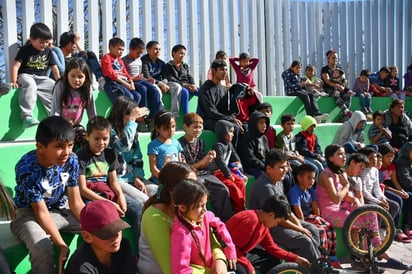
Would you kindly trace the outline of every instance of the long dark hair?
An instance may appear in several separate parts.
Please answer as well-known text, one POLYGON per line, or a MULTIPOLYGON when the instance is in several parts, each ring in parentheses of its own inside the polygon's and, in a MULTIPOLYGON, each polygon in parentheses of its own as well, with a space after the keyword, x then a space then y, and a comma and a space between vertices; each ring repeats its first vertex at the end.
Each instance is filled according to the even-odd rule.
POLYGON ((124 133, 123 132, 125 127, 124 122, 124 115, 128 115, 137 107, 138 107, 137 103, 132 98, 125 96, 119 96, 116 100, 110 113, 108 119, 111 123, 113 128, 117 133, 118 136, 122 137, 124 133))
POLYGON ((341 167, 336 166, 333 162, 328 159, 339 149, 344 147, 343 146, 336 144, 330 144, 332 145, 328 145, 325 150, 325 156, 327 165, 332 172, 338 174, 340 174, 344 172, 344 169, 341 167))
POLYGON ((91 92, 91 88, 92 80, 90 70, 88 65, 83 59, 79 58, 72 58, 67 65, 65 69, 64 75, 61 79, 63 86, 62 91, 61 101, 60 103, 61 107, 68 105, 69 98, 72 98, 71 89, 69 84, 68 77, 69 72, 73 69, 79 69, 85 76, 85 80, 83 84, 78 91, 79 92, 84 106, 88 106, 90 102, 91 92))
POLYGON ((158 136, 158 130, 163 127, 167 128, 170 127, 171 121, 174 117, 173 113, 168 111, 162 110, 155 113, 153 121, 154 127, 152 132, 151 133, 151 140, 153 140, 157 138, 158 136))

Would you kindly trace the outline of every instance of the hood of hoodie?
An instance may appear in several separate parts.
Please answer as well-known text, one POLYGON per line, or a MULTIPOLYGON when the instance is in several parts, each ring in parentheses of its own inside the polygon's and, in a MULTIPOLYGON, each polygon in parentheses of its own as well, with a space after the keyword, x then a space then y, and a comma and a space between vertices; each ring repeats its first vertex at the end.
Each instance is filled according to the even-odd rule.
POLYGON ((412 149, 412 142, 407 142, 405 143, 404 143, 398 152, 399 157, 401 157, 410 161, 411 161, 409 157, 409 153, 412 149))
POLYGON ((353 130, 354 131, 358 131, 357 126, 360 121, 364 121, 363 128, 359 130, 363 130, 366 126, 366 121, 367 121, 366 117, 364 113, 360 111, 354 111, 352 114, 352 115, 348 121, 348 122, 351 126, 353 130))
POLYGON ((225 139, 226 139, 226 136, 232 126, 233 128, 234 126, 232 123, 225 120, 219 120, 216 125, 215 127, 215 131, 216 135, 218 141, 223 143, 227 143, 225 139))
POLYGON ((266 125, 266 129, 265 131, 267 130, 270 124, 270 119, 263 113, 259 111, 255 111, 250 115, 248 123, 248 130, 251 137, 259 137, 265 134, 265 132, 261 133, 257 131, 259 130, 257 128, 258 120, 264 117, 266 125))

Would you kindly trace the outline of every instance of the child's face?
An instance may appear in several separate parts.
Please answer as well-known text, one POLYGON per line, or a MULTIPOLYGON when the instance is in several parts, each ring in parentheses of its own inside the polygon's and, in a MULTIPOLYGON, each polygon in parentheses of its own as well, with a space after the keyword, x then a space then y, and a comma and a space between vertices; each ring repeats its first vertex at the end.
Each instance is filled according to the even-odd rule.
POLYGON ((121 45, 117 45, 115 46, 110 46, 109 49, 110 55, 111 55, 116 58, 120 58, 122 56, 125 49, 125 47, 121 45))
POLYGON ((191 139, 196 138, 198 138, 202 132, 203 128, 203 123, 199 122, 194 122, 189 125, 191 126, 187 126, 185 123, 183 126, 185 133, 185 135, 191 139))
POLYGON ((70 156, 72 152, 73 148, 73 143, 71 140, 70 142, 54 140, 50 142, 45 146, 40 143, 36 143, 37 148, 37 152, 40 164, 45 167, 56 165, 60 166, 64 165, 70 156))
POLYGON ((225 61, 226 63, 227 57, 226 55, 221 55, 223 56, 219 56, 219 57, 215 59, 218 61, 225 61))
POLYGON ((35 49, 39 51, 44 51, 49 45, 51 41, 48 39, 44 39, 38 38, 34 39, 30 38, 30 42, 35 49))
POLYGON ((301 71, 302 66, 299 64, 293 67, 291 67, 291 69, 293 72, 294 73, 298 75, 302 72, 301 71))
POLYGON ((101 130, 93 129, 90 134, 86 134, 86 137, 88 141, 90 151, 94 154, 98 155, 102 153, 107 146, 108 146, 110 138, 110 130, 106 129, 101 130))
POLYGON ((307 68, 305 72, 308 77, 310 78, 314 76, 315 72, 316 71, 312 68, 310 67, 308 68, 307 68))
POLYGON ((165 140, 172 138, 172 137, 175 133, 176 127, 176 123, 174 118, 171 118, 169 127, 163 126, 162 125, 159 129, 158 127, 159 137, 160 139, 165 140))
POLYGON ((266 166, 266 172, 268 176, 271 180, 273 182, 277 182, 283 180, 285 176, 289 169, 289 166, 287 161, 277 162, 273 167, 269 166, 266 166))
POLYGON ((259 110, 268 117, 271 118, 272 116, 272 112, 269 107, 266 107, 266 108, 259 110))
POLYGON ((225 141, 228 143, 232 141, 234 134, 234 127, 231 127, 228 131, 225 137, 225 141))
POLYGON ((288 134, 294 130, 295 121, 293 120, 289 120, 291 121, 288 121, 283 124, 281 124, 281 125, 283 129, 285 134, 288 134))
POLYGON ((135 59, 140 57, 144 51, 144 48, 136 47, 138 48, 129 48, 129 55, 130 57, 135 59))
POLYGON ((185 217, 190 220, 194 222, 199 223, 202 221, 205 214, 207 210, 206 207, 207 199, 207 195, 204 195, 196 205, 190 206, 190 208, 186 207, 188 206, 179 205, 179 208, 182 212, 185 217))
POLYGON ((362 76, 359 76, 360 81, 362 82, 366 82, 368 79, 368 77, 364 75, 360 75, 362 76))
POLYGON ((182 63, 186 54, 186 50, 184 49, 180 49, 177 51, 172 53, 173 61, 176 63, 182 63))
POLYGON ((147 49, 147 52, 150 58, 150 59, 155 60, 159 58, 160 57, 161 49, 159 44, 154 44, 152 47, 147 49))
POLYGON ((299 184, 300 187, 305 190, 309 189, 314 185, 316 177, 316 173, 314 172, 304 172, 306 173, 297 176, 297 177, 299 184))
POLYGON ((71 88, 75 90, 76 90, 82 87, 86 79, 86 75, 79 69, 77 68, 75 69, 71 69, 68 73, 68 82, 71 88))
POLYGON ((379 127, 383 125, 384 123, 384 117, 379 115, 380 116, 376 116, 376 119, 375 117, 374 122, 375 126, 379 127))
POLYGON ((340 78, 341 76, 341 72, 339 70, 335 69, 332 74, 332 77, 336 79, 340 78))
POLYGON ((82 234, 85 241, 93 246, 93 250, 95 250, 100 253, 114 253, 119 251, 120 249, 122 237, 122 231, 119 231, 113 238, 105 240, 101 239, 92 233, 83 231, 82 234))
POLYGON ((227 68, 226 66, 224 67, 219 67, 215 69, 212 69, 213 74, 217 80, 221 81, 225 79, 227 75, 227 68))
POLYGON ((312 125, 306 129, 306 132, 310 134, 314 134, 313 133, 316 127, 316 125, 312 125))
POLYGON ((398 70, 396 69, 392 69, 390 74, 392 78, 393 76, 393 78, 397 77, 398 73, 398 70))
POLYGON ((274 212, 263 212, 262 210, 263 216, 262 221, 265 227, 270 228, 272 228, 278 226, 279 223, 285 220, 285 218, 276 218, 276 216, 274 212))
POLYGON ((377 167, 378 163, 378 160, 377 153, 371 153, 368 155, 369 165, 371 167, 377 167))
POLYGON ((381 156, 379 157, 377 157, 377 163, 376 168, 379 169, 382 167, 383 160, 381 156))
POLYGON ((329 157, 329 161, 331 161, 335 166, 342 167, 345 165, 346 159, 346 155, 345 151, 343 147, 342 147, 338 149, 333 155, 329 157))
POLYGON ((243 68, 247 68, 248 67, 250 63, 250 59, 248 58, 243 58, 245 59, 240 59, 239 62, 239 66, 243 68))
POLYGON ((262 134, 265 132, 267 127, 266 123, 266 119, 264 118, 260 118, 259 120, 258 118, 257 128, 258 132, 262 134))
POLYGON ((391 164, 392 163, 394 158, 394 153, 392 152, 390 152, 382 156, 382 164, 383 166, 387 166, 391 164))
POLYGON ((359 129, 365 128, 364 127, 364 123, 365 125, 366 121, 359 121, 356 128, 359 129))
POLYGON ((347 168, 347 170, 351 170, 351 174, 354 176, 359 176, 366 167, 366 164, 364 162, 354 163, 356 162, 352 160, 349 164, 347 168))

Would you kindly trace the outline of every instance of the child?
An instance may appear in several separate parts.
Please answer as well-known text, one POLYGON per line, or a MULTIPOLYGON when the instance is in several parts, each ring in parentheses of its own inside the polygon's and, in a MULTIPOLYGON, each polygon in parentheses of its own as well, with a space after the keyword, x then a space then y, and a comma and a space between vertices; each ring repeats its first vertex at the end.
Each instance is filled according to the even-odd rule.
POLYGON ((404 90, 411 91, 412 91, 412 64, 411 64, 407 67, 407 71, 403 76, 405 80, 404 90))
POLYGON ((60 75, 51 50, 48 46, 52 38, 52 34, 49 28, 44 23, 36 23, 31 26, 30 30, 29 39, 25 45, 20 48, 14 60, 11 70, 11 82, 12 88, 19 88, 19 104, 21 112, 21 118, 23 122, 23 127, 26 128, 39 124, 39 121, 32 117, 34 107, 38 96, 42 102, 48 114, 50 115, 52 103, 52 94, 54 83, 52 79, 48 77, 49 69, 51 69, 55 79, 59 79, 60 75))
MULTIPOLYGON (((362 186, 365 203, 370 204, 375 204, 380 206, 387 210, 391 215, 393 219, 396 227, 398 225, 400 214, 400 205, 396 201, 386 198, 381 188, 380 184, 379 175, 379 171, 377 167, 377 162, 378 160, 377 155, 377 151, 371 147, 366 147, 358 151, 368 157, 369 162, 369 166, 365 168, 362 172, 360 176, 363 185, 362 186)), ((402 230, 398 230, 394 238, 398 240, 406 243, 410 242, 409 237, 404 234, 402 230)))
POLYGON ((163 78, 167 79, 169 83, 167 83, 170 88, 171 98, 171 105, 170 110, 177 118, 179 115, 179 110, 181 105, 183 115, 188 114, 189 100, 189 94, 198 96, 199 88, 195 84, 194 80, 190 73, 188 65, 183 61, 186 54, 186 47, 182 45, 178 44, 172 48, 172 56, 173 60, 164 65, 162 72, 163 78))
POLYGON ((305 75, 301 78, 304 83, 305 89, 308 93, 312 93, 316 97, 322 96, 323 97, 328 96, 328 93, 324 92, 322 87, 323 85, 323 81, 315 75, 316 69, 313 65, 310 64, 306 66, 305 71, 305 75))
MULTIPOLYGON (((141 97, 139 107, 144 107, 148 106, 150 110, 148 117, 148 119, 152 119, 154 114, 162 108, 161 98, 161 94, 155 86, 143 76, 142 71, 142 61, 140 57, 143 52, 145 48, 145 44, 141 39, 137 38, 131 38, 129 46, 129 53, 122 58, 126 66, 127 71, 131 76, 135 86, 136 90, 140 93, 141 97)), ((145 123, 139 123, 140 131, 149 131, 144 127, 145 123)))
POLYGON ((270 229, 277 226, 281 222, 289 218, 290 214, 290 207, 285 196, 270 196, 264 203, 262 209, 258 210, 247 210, 236 213, 226 224, 226 226, 231 235, 232 239, 235 244, 238 258, 236 270, 240 273, 254 273, 255 269, 259 269, 261 273, 270 273, 270 269, 280 263, 279 259, 290 261, 309 266, 308 260, 293 253, 280 248, 273 240, 270 234, 270 229), (263 247, 265 252, 261 252, 263 247))
POLYGON ((259 111, 256 111, 252 113, 248 122, 248 132, 241 138, 240 143, 237 150, 245 172, 257 178, 264 172, 265 167, 264 162, 266 153, 269 151, 268 141, 265 135, 266 130, 269 126, 269 119, 266 115, 259 111))
POLYGON ((75 58, 69 61, 65 70, 63 77, 59 79, 54 87, 53 92, 51 114, 61 116, 70 122, 76 133, 75 142, 76 149, 80 147, 86 142, 84 139, 84 127, 80 124, 83 118, 83 114, 85 109, 87 110, 87 114, 89 119, 96 115, 96 110, 92 90, 92 80, 89 68, 86 62, 83 59, 75 58))
POLYGON ((152 175, 150 179, 152 182, 157 183, 158 181, 158 176, 159 172, 163 167, 166 163, 171 162, 177 161, 182 162, 182 154, 183 148, 177 140, 172 139, 176 129, 176 124, 175 119, 172 113, 164 111, 160 111, 155 114, 154 119, 154 128, 151 135, 151 141, 148 145, 148 151, 150 170, 152 175))
POLYGON ((320 173, 324 168, 325 158, 323 157, 322 150, 320 146, 318 141, 318 137, 314 133, 314 129, 316 128, 317 124, 316 120, 311 116, 307 115, 302 118, 300 123, 302 131, 295 135, 295 142, 298 153, 303 156, 305 160, 307 160, 311 163, 316 166, 316 174, 320 174, 320 173))
POLYGON ((145 176, 143 168, 143 157, 138 139, 137 126, 137 120, 147 114, 147 108, 139 108, 134 100, 126 96, 119 96, 110 112, 108 120, 111 122, 112 127, 110 139, 110 147, 114 150, 117 155, 119 164, 119 169, 117 170, 118 180, 123 191, 125 193, 132 197, 139 202, 144 203, 148 199, 148 195, 153 195, 158 187, 152 184, 145 185, 145 176))
POLYGON ((360 73, 359 77, 356 78, 354 83, 353 90, 357 94, 355 95, 359 97, 361 110, 366 114, 367 113, 371 113, 373 112, 371 106, 371 99, 372 95, 369 91, 370 84, 369 80, 370 72, 368 69, 363 69, 360 73))
POLYGON ((141 57, 142 65, 142 71, 143 77, 156 86, 161 93, 165 93, 169 91, 169 86, 166 84, 168 79, 164 79, 162 73, 163 67, 165 64, 165 62, 159 58, 161 50, 159 43, 156 41, 149 41, 146 46, 147 54, 141 57))
POLYGON ((86 136, 88 143, 77 151, 79 159, 79 182, 80 192, 85 201, 104 200, 111 201, 115 206, 120 215, 128 217, 130 220, 136 246, 135 254, 138 254, 138 243, 140 232, 140 224, 142 205, 123 192, 117 180, 117 175, 116 170, 118 167, 118 163, 116 155, 113 150, 108 147, 110 139, 111 127, 110 122, 106 119, 100 116, 96 116, 88 121, 86 132, 86 136))
POLYGON ((232 210, 230 202, 229 192, 226 186, 217 178, 207 170, 207 166, 216 158, 216 153, 213 149, 206 153, 204 140, 200 139, 199 137, 203 129, 203 120, 197 113, 190 112, 184 116, 183 123, 183 128, 186 134, 178 139, 183 149, 183 153, 186 163, 190 164, 194 170, 197 170, 199 179, 204 183, 210 194, 210 198, 212 205, 213 211, 221 220, 226 221, 229 219, 232 214, 232 210))
POLYGON ((175 204, 175 220, 171 229, 171 265, 172 273, 194 273, 195 270, 201 273, 208 273, 217 258, 212 255, 211 240, 209 239, 215 235, 222 243, 223 250, 226 256, 228 269, 236 269, 236 250, 229 233, 226 228, 224 223, 211 212, 206 210, 207 196, 207 190, 203 184, 193 180, 182 180, 173 190, 173 200, 175 204))
POLYGON ((64 264, 68 257, 70 250, 60 234, 59 229, 79 231, 80 227, 78 221, 81 210, 84 206, 79 190, 77 181, 79 168, 76 154, 72 153, 74 134, 72 127, 63 117, 51 116, 40 122, 36 134, 36 149, 25 154, 16 165, 16 183, 14 201, 17 207, 16 212, 16 218, 11 223, 11 230, 18 238, 24 242, 29 251, 31 264, 33 273, 55 273, 53 243, 59 254, 59 274, 63 271, 64 264))
POLYGON ((330 223, 328 222, 320 216, 320 211, 313 186, 315 182, 316 175, 315 168, 312 166, 307 164, 303 164, 298 167, 297 174, 297 183, 290 190, 288 195, 291 207, 297 218, 301 220, 304 220, 317 226, 319 230, 320 242, 325 255, 327 254, 332 261, 337 261, 336 254, 336 233, 330 223))
POLYGON ((410 95, 410 93, 406 94, 406 92, 402 90, 400 90, 400 81, 398 77, 398 70, 397 66, 390 66, 389 68, 390 72, 389 76, 385 81, 385 86, 389 87, 392 91, 391 97, 394 99, 399 99, 405 101, 406 95, 410 95))
MULTIPOLYGON (((275 147, 276 135, 276 129, 271 125, 269 125, 266 130, 265 133, 266 138, 267 138, 269 149, 271 149, 275 147)), ((263 103, 258 106, 257 106, 256 110, 261 112, 265 114, 269 119, 269 121, 272 116, 273 110, 271 105, 269 103, 263 102, 263 103)))
POLYGON ((212 148, 216 153, 216 157, 207 168, 212 171, 214 175, 228 187, 232 202, 233 210, 237 212, 245 209, 245 199, 246 195, 245 188, 245 184, 248 178, 242 178, 233 172, 228 167, 229 163, 240 162, 240 159, 233 146, 231 141, 232 141, 234 129, 232 123, 221 119, 216 125, 215 129, 217 140, 212 148))
POLYGON ((384 124, 384 112, 379 110, 374 112, 372 117, 373 119, 373 123, 369 129, 368 132, 368 136, 371 143, 372 144, 376 145, 383 144, 389 144, 389 142, 392 138, 392 134, 388 127, 387 128, 384 124))
POLYGON ((106 81, 104 87, 106 93, 113 104, 119 96, 124 95, 132 98, 139 104, 141 99, 141 95, 135 91, 135 87, 132 78, 128 72, 124 63, 121 57, 124 51, 125 44, 123 40, 115 37, 109 40, 109 52, 102 57, 101 62, 101 67, 106 81))
POLYGON ((132 255, 130 245, 127 239, 122 239, 122 230, 131 226, 119 218, 119 214, 113 203, 103 200, 97 200, 87 204, 80 213, 80 222, 82 230, 82 237, 84 241, 75 251, 68 262, 66 273, 71 274, 83 273, 87 269, 92 269, 98 273, 118 273, 133 274, 137 273, 137 266, 132 255))
POLYGON ((360 111, 354 111, 351 117, 339 127, 335 134, 335 136, 332 143, 341 145, 345 148, 345 152, 349 154, 356 152, 365 146, 364 140, 364 136, 363 132, 366 126, 366 117, 364 113, 360 111))
MULTIPOLYGON (((212 63, 216 61, 221 61, 226 62, 227 58, 227 55, 225 51, 221 50, 220 50, 216 52, 215 59, 212 63)), ((222 86, 227 87, 225 88, 230 89, 232 85, 230 82, 228 73, 226 74, 224 79, 220 82, 222 86)), ((212 69, 213 68, 209 68, 208 73, 208 80, 213 80, 212 69)))
POLYGON ((388 67, 384 66, 380 68, 379 72, 372 73, 369 77, 370 83, 370 92, 375 96, 383 97, 390 96, 391 96, 393 92, 391 88, 387 86, 388 82, 387 81, 390 75, 390 71, 388 67))
POLYGON ((247 124, 250 115, 263 100, 262 94, 255 89, 254 72, 259 62, 259 58, 250 58, 248 54, 244 52, 241 52, 238 58, 234 57, 229 58, 229 61, 235 72, 236 76, 236 84, 232 86, 231 91, 231 99, 234 103, 238 104, 239 109, 239 113, 237 117, 242 123, 247 124))

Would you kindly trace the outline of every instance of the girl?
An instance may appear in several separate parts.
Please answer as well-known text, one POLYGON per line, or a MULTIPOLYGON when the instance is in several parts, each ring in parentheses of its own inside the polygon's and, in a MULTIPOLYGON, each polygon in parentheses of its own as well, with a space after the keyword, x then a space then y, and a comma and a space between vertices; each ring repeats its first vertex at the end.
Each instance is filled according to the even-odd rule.
POLYGON ((76 145, 81 146, 85 143, 84 136, 85 134, 84 127, 80 125, 84 111, 86 108, 89 119, 96 115, 96 110, 92 90, 92 77, 88 65, 83 59, 77 58, 72 58, 69 62, 62 78, 56 82, 53 91, 52 106, 51 115, 61 116, 67 120, 72 124, 76 134, 75 141, 76 145))
POLYGON ((211 212, 206 210, 207 197, 207 191, 204 185, 194 180, 183 180, 173 189, 173 200, 175 204, 175 220, 172 226, 171 235, 171 267, 173 273, 192 273, 196 270, 197 273, 208 273, 214 262, 214 258, 212 254, 211 244, 210 240, 214 232, 224 242, 222 245, 228 261, 228 266, 231 270, 236 268, 236 250, 229 233, 226 228, 223 222, 211 212))
POLYGON ((126 96, 121 96, 116 99, 108 119, 111 122, 112 126, 110 141, 110 147, 115 151, 118 156, 119 166, 117 173, 119 177, 119 181, 123 191, 140 202, 144 202, 152 195, 156 192, 157 187, 153 184, 147 185, 147 189, 145 184, 142 155, 138 138, 137 129, 137 120, 147 114, 147 108, 139 108, 137 104, 133 99, 126 96), (131 187, 133 184, 136 188, 131 187))
POLYGON ((171 139, 175 133, 176 125, 175 119, 172 113, 163 110, 156 113, 154 117, 154 128, 151 135, 151 141, 148 146, 148 150, 150 169, 152 175, 150 180, 156 183, 158 182, 158 176, 159 172, 166 163, 171 162, 177 161, 182 162, 182 156, 181 154, 183 150, 181 144, 176 140, 171 139))

